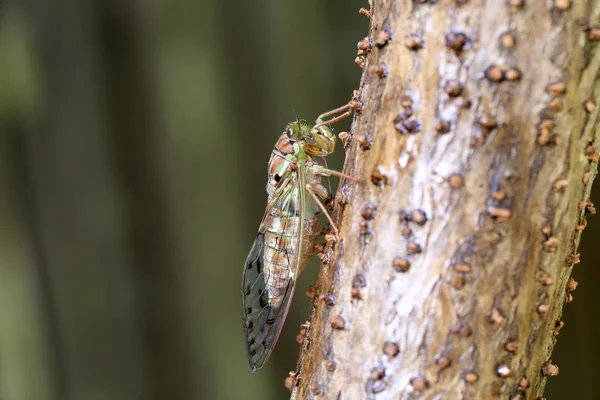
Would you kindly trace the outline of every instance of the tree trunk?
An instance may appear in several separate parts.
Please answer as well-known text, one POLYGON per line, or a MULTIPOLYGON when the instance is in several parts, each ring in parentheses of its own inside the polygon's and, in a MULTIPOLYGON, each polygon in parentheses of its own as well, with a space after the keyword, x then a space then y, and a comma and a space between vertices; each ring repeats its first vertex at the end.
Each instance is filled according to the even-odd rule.
POLYGON ((343 183, 335 204, 342 241, 327 248, 317 285, 311 325, 305 341, 291 398, 357 399, 362 398, 392 399, 533 398, 541 397, 547 377, 559 373, 551 358, 564 301, 569 302, 576 282, 569 277, 578 260, 577 245, 593 206, 588 200, 598 161, 597 95, 600 52, 595 51, 600 32, 587 18, 600 15, 600 4, 591 0, 517 1, 443 1, 373 0, 371 8, 370 49, 366 40, 358 45, 367 52, 360 93, 364 108, 353 124, 354 139, 348 147, 345 172, 366 179, 362 184, 343 183))

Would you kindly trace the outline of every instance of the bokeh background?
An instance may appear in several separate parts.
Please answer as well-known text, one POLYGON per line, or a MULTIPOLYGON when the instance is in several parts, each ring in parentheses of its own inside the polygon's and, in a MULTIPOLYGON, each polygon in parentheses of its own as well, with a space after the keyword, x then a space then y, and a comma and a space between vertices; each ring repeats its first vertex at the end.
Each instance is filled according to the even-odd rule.
MULTIPOLYGON (((309 301, 303 294, 314 280, 319 266, 315 261, 300 280, 291 312, 274 355, 264 369, 252 375, 247 364, 241 325, 241 271, 265 207, 266 164, 275 141, 286 123, 297 116, 311 120, 321 112, 345 103, 358 85, 361 71, 353 62, 357 41, 368 33, 368 22, 357 10, 369 6, 366 0, 237 1, 129 0, 0 0, 0 399, 9 400, 285 399, 289 394, 283 385, 287 373, 295 368, 299 345, 294 340, 309 312, 309 301)), ((597 315, 600 294, 593 283, 598 281, 600 222, 592 217, 581 248, 582 259, 573 276, 581 283, 567 309, 554 360, 560 367, 560 376, 551 380, 546 394, 550 398, 596 399, 594 380, 600 330, 597 315)), ((329 165, 340 167, 344 153, 339 150, 329 165)), ((348 120, 335 129, 348 130, 348 120)), ((594 198, 600 203, 599 183, 594 198)))

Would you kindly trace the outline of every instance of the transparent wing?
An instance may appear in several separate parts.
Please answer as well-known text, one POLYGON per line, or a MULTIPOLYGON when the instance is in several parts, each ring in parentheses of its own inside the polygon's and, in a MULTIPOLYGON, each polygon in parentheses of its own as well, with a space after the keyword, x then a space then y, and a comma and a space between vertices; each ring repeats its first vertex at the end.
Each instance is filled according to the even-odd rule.
POLYGON ((302 174, 295 173, 290 175, 289 183, 281 186, 280 191, 274 194, 273 199, 268 206, 253 245, 246 260, 244 268, 242 292, 243 302, 243 322, 247 352, 249 363, 253 371, 260 369, 267 361, 277 341, 287 315, 294 291, 300 256, 300 243, 302 243, 303 226, 302 209, 304 199, 302 174), (286 284, 281 281, 283 293, 281 302, 270 303, 267 287, 271 272, 265 254, 267 247, 272 247, 274 233, 271 229, 269 216, 276 213, 283 216, 278 219, 280 226, 294 226, 294 229, 288 229, 276 234, 275 243, 284 243, 280 251, 288 255, 287 262, 291 272, 286 284), (299 221, 296 225, 288 223, 288 219, 300 215, 299 221), (286 253, 285 244, 296 251, 286 253))

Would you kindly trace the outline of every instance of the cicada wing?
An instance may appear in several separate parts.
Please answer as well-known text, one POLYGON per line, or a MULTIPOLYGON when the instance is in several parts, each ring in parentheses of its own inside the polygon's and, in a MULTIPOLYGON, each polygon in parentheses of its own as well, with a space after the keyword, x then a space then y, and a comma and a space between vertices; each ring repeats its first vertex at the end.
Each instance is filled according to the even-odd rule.
MULTIPOLYGON (((267 361, 277 341, 289 310, 295 287, 295 281, 298 269, 300 244, 302 239, 303 225, 303 217, 298 219, 298 224, 288 224, 287 219, 302 215, 302 191, 297 189, 298 182, 296 178, 270 203, 253 245, 245 262, 243 278, 243 322, 247 352, 249 363, 253 371, 260 369, 267 361), (277 302, 270 302, 267 284, 271 272, 268 265, 268 261, 265 257, 265 249, 274 242, 287 243, 294 251, 290 251, 287 264, 291 272, 283 294, 277 302), (279 211, 279 226, 293 225, 295 229, 275 233, 270 229, 269 216, 273 211, 279 211)), ((287 250, 281 249, 282 253, 287 250)))
POLYGON ((248 359, 250 365, 253 371, 260 369, 267 361, 277 341, 289 309, 294 291, 294 278, 290 278, 281 305, 270 305, 264 277, 268 272, 264 271, 262 262, 264 255, 264 233, 259 232, 245 265, 243 302, 244 308, 244 329, 248 359))

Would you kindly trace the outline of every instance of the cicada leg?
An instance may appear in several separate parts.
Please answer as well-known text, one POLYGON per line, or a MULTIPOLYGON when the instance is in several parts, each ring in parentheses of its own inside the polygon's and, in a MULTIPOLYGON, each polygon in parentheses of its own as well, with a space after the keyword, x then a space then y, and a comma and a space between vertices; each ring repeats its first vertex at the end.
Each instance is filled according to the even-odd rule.
MULTIPOLYGON (((332 218, 327 210, 320 200, 319 196, 326 197, 326 193, 321 189, 310 184, 307 184, 305 188, 307 191, 315 201, 323 213, 324 213, 336 235, 336 239, 339 239, 339 232, 332 218)), ((359 182, 362 180, 359 178, 353 177, 344 173, 326 168, 318 164, 316 164, 311 168, 316 174, 327 177, 332 176, 336 176, 350 180, 355 182, 359 182)))
POLYGON ((313 170, 319 175, 327 177, 332 176, 336 176, 342 178, 344 178, 355 182, 359 182, 362 180, 359 178, 353 177, 344 173, 326 168, 320 165, 314 165, 313 170))
POLYGON ((354 91, 352 99, 346 104, 342 106, 324 113, 319 116, 316 121, 316 125, 312 128, 315 130, 323 126, 331 124, 339 121, 348 117, 352 114, 352 111, 359 111, 361 107, 360 99, 359 101, 358 96, 358 91, 354 91), (341 113, 342 111, 343 113, 337 116, 326 121, 324 121, 324 118, 333 115, 341 113))
POLYGON ((327 112, 320 115, 319 116, 316 121, 316 125, 312 128, 315 130, 323 126, 331 124, 337 122, 350 116, 352 112, 352 108, 351 103, 349 103, 343 106, 327 112), (326 121, 323 121, 324 118, 328 116, 340 113, 340 112, 345 111, 345 112, 337 116, 326 121))
POLYGON ((310 184, 306 184, 305 189, 310 195, 324 214, 333 230, 337 239, 339 239, 339 232, 331 216, 325 207, 322 203, 321 200, 317 194, 317 189, 310 184))

